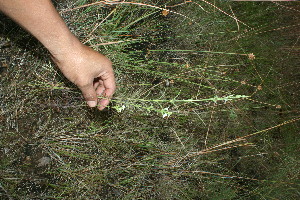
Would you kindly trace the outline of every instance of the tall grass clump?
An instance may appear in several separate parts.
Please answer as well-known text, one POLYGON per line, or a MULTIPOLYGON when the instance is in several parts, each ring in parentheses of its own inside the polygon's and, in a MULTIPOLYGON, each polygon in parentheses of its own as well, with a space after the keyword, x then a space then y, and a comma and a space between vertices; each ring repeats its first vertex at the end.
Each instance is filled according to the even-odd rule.
POLYGON ((79 90, 65 79, 50 60, 48 54, 38 42, 7 19, 4 23, 10 25, 2 31, 0 37, 9 38, 12 46, 3 53, 12 55, 10 66, 1 73, 0 106, 1 158, 0 197, 4 199, 264 199, 298 199, 299 156, 296 152, 299 147, 298 128, 299 130, 298 75, 295 55, 299 46, 294 33, 299 30, 298 17, 293 14, 299 12, 299 8, 292 2, 285 5, 277 3, 206 1, 90 1, 84 0, 72 1, 56 2, 59 11, 72 31, 82 42, 107 56, 113 62, 118 88, 108 108, 103 113, 86 107, 79 90), (286 17, 294 17, 286 25, 286 17), (273 21, 269 16, 277 16, 273 21))

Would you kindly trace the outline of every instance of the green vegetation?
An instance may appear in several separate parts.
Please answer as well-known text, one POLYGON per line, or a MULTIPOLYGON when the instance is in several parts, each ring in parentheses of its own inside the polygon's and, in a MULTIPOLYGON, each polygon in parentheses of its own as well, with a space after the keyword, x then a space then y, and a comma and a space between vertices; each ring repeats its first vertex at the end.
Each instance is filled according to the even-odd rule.
POLYGON ((118 89, 108 109, 102 112, 87 107, 78 89, 64 78, 51 62, 47 52, 33 38, 4 17, 0 39, 12 41, 10 47, 1 48, 1 55, 11 55, 11 64, 0 73, 0 159, 0 199, 299 199, 299 119, 299 57, 299 44, 295 33, 299 33, 299 5, 294 2, 283 4, 267 2, 182 1, 137 1, 129 3, 119 2, 89 5, 95 1, 81 0, 58 2, 57 7, 71 29, 81 41, 108 56, 113 62, 117 80, 118 89))

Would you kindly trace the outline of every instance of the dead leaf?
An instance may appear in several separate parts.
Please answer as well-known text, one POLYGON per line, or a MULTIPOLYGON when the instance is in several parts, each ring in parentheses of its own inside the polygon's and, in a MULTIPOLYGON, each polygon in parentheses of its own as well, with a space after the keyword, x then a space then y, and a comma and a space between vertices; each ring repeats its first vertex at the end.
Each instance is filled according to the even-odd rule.
POLYGON ((163 16, 167 16, 169 14, 169 10, 163 10, 162 13, 163 16))
POLYGON ((276 105, 276 108, 279 109, 281 108, 281 105, 276 105))
POLYGON ((257 85, 257 90, 262 90, 263 89, 261 85, 259 85, 258 87, 257 85))
POLYGON ((251 60, 254 60, 255 59, 255 55, 253 53, 249 53, 251 54, 248 54, 248 58, 251 60))

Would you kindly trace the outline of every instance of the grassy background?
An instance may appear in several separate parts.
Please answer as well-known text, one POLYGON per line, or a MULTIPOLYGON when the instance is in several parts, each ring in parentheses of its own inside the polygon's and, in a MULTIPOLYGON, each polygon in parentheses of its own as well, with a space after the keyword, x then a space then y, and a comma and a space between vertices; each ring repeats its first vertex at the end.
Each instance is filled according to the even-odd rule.
POLYGON ((86 44, 106 55, 113 61, 117 79, 118 89, 109 108, 103 112, 90 109, 84 103, 79 90, 67 81, 49 60, 48 54, 38 42, 3 16, 1 38, 10 43, 10 47, 1 48, 2 54, 11 55, 11 64, 1 72, 0 153, 0 198, 5 199, 299 199, 299 103, 299 50, 298 37, 299 6, 296 2, 276 3, 269 2, 177 1, 142 1, 138 3, 89 6, 78 9, 73 9, 95 1, 57 1, 56 6, 72 31, 86 44))

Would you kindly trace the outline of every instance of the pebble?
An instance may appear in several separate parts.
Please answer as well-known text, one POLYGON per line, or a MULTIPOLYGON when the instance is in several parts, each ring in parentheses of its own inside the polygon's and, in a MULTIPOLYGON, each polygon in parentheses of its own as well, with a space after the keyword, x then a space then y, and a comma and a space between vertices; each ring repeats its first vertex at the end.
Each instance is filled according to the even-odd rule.
POLYGON ((38 164, 37 167, 42 167, 47 165, 50 164, 51 160, 51 158, 49 157, 43 157, 38 160, 38 164))

